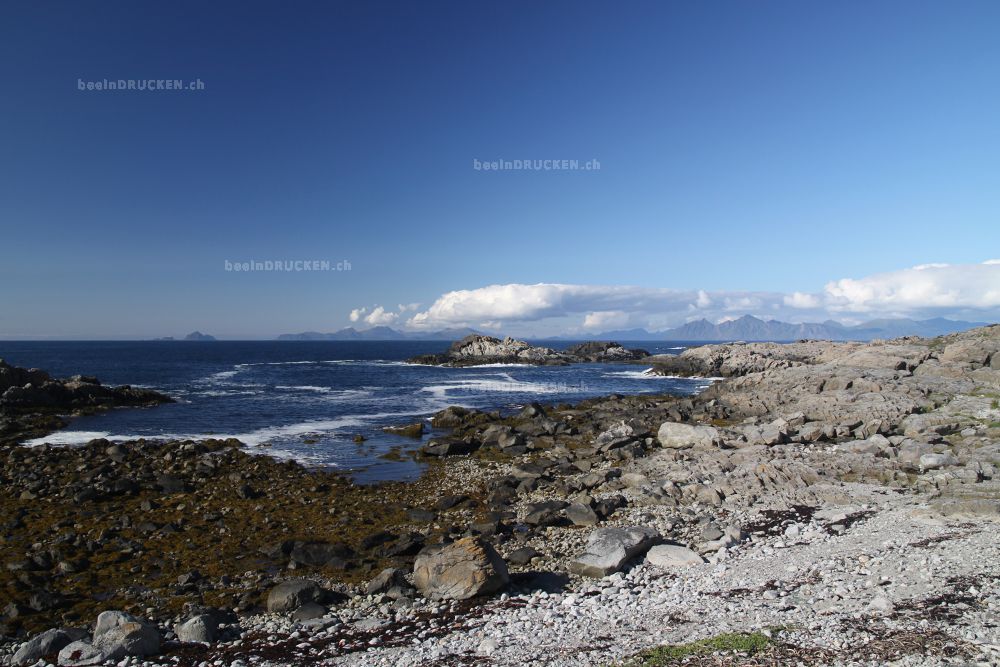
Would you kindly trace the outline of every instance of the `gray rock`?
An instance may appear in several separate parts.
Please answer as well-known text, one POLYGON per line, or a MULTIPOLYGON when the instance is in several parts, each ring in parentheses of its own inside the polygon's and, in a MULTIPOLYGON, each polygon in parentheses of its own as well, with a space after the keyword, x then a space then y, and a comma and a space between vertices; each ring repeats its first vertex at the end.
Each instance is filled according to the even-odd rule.
POLYGON ((470 442, 455 438, 436 438, 431 440, 420 449, 421 453, 425 456, 440 457, 462 455, 468 454, 477 449, 476 443, 470 442))
POLYGON ((158 654, 160 650, 160 635, 155 626, 142 622, 127 622, 110 629, 99 636, 95 636, 93 645, 103 653, 108 660, 116 660, 128 656, 137 656, 141 657, 158 654))
POLYGON ((723 536, 715 540, 708 541, 700 545, 698 549, 700 553, 708 553, 717 551, 724 548, 729 548, 737 545, 742 542, 745 536, 742 530, 739 526, 727 526, 723 532, 723 536))
POLYGON ((175 627, 175 633, 179 641, 187 643, 212 643, 217 639, 218 629, 218 624, 212 616, 206 614, 202 614, 193 617, 183 623, 179 624, 175 627))
POLYGON ((305 579, 295 579, 280 583, 271 589, 267 598, 267 611, 272 612, 289 612, 294 610, 306 603, 316 601, 321 597, 321 590, 316 583, 305 579))
POLYGON ((426 597, 450 599, 466 599, 492 593, 507 585, 509 578, 507 565, 491 545, 478 537, 466 537, 448 545, 427 547, 420 552, 415 560, 413 579, 415 585, 426 597))
POLYGON ((660 427, 657 434, 658 440, 663 448, 682 449, 693 447, 699 447, 703 448, 712 447, 715 442, 720 440, 719 431, 713 427, 707 426, 695 426, 681 423, 665 422, 660 427))
POLYGON ((543 555, 539 551, 531 547, 521 547, 508 554, 508 561, 515 565, 527 565, 533 558, 543 555))
POLYGON ((627 528, 604 528, 593 531, 589 537, 584 552, 571 561, 569 565, 570 571, 587 577, 603 577, 618 571, 631 559, 643 554, 652 546, 659 537, 656 531, 647 527, 629 527, 627 528))
POLYGON ((934 453, 930 444, 907 440, 900 446, 897 457, 897 462, 902 469, 916 471, 920 470, 920 460, 923 455, 934 453))
POLYGON ((657 567, 666 568, 686 567, 692 565, 700 564, 704 562, 703 558, 689 548, 679 545, 664 544, 654 546, 647 552, 646 557, 647 562, 657 567))
POLYGON ((122 611, 111 610, 103 612, 98 615, 93 636, 95 640, 108 631, 112 629, 128 623, 134 623, 139 622, 139 619, 132 615, 122 611))
POLYGON ((599 522, 599 518, 591 507, 582 503, 573 503, 565 508, 564 513, 569 520, 575 525, 580 526, 590 526, 595 525, 599 522))
POLYGON ((322 605, 315 602, 307 602, 293 612, 291 616, 292 620, 296 622, 302 622, 323 617, 327 612, 327 608, 322 605))
POLYGON ((634 428, 623 420, 597 436, 594 443, 599 449, 606 450, 625 444, 635 439, 636 435, 634 428))
POLYGON ((87 634, 83 631, 62 629, 51 629, 37 635, 23 644, 12 657, 11 664, 17 666, 33 664, 43 657, 56 653, 74 641, 81 639, 87 634))
POLYGON ((933 470, 949 466, 957 465, 960 461, 950 453, 931 453, 920 456, 919 461, 920 467, 925 470, 933 470))
POLYGON ((386 592, 392 588, 397 586, 405 588, 409 586, 405 578, 403 571, 396 568, 385 568, 370 581, 366 587, 366 594, 373 595, 386 592))
POLYGON ((58 664, 62 667, 90 667, 102 664, 108 658, 102 650, 88 642, 84 641, 75 641, 62 648, 58 655, 58 664))
POLYGON ((550 500, 530 504, 526 506, 526 514, 524 520, 525 524, 536 526, 552 526, 558 524, 562 518, 560 512, 567 506, 567 502, 556 500, 550 500))

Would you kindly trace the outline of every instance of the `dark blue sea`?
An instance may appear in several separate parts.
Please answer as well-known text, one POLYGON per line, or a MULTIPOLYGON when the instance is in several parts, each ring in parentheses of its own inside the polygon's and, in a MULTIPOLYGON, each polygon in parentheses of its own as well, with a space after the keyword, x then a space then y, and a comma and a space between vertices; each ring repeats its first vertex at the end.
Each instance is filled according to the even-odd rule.
MULTIPOLYGON (((0 342, 0 358, 19 366, 43 368, 55 376, 96 375, 104 384, 128 384, 156 389, 173 397, 178 402, 149 409, 124 409, 73 420, 67 428, 38 441, 72 446, 98 437, 107 439, 235 437, 259 453, 348 470, 360 481, 410 478, 419 473, 419 465, 409 460, 391 461, 380 457, 394 448, 414 449, 420 442, 381 432, 383 426, 421 420, 450 405, 512 411, 529 402, 571 402, 606 394, 672 393, 682 395, 698 392, 709 383, 705 380, 645 376, 643 366, 619 364, 583 364, 561 367, 510 365, 445 368, 404 364, 403 360, 414 355, 445 350, 448 343, 408 341, 377 342, 149 341, 145 342, 0 342), (352 442, 357 433, 368 439, 361 445, 352 442)), ((627 345, 657 352, 680 353, 682 343, 639 343, 627 345)))

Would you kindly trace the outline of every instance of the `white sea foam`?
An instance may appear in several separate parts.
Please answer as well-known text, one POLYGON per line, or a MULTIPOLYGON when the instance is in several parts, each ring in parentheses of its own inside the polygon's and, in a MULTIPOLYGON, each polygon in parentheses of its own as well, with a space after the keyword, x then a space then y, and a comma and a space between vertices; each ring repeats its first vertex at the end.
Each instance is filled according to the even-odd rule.
POLYGON ((608 372, 601 374, 606 377, 622 377, 632 379, 675 379, 674 376, 669 376, 659 375, 652 372, 652 369, 648 369, 643 371, 633 370, 608 372))
POLYGON ((216 382, 229 379, 238 374, 243 369, 234 369, 232 370, 222 371, 213 374, 203 379, 204 382, 216 382))
POLYGON ((509 363, 488 363, 484 364, 479 364, 454 367, 452 368, 463 369, 493 368, 523 368, 531 366, 527 364, 509 363))
POLYGON ((262 390, 251 390, 208 390, 197 392, 197 396, 209 396, 213 397, 230 396, 248 396, 259 395, 265 392, 262 390))
POLYGON ((103 438, 110 438, 109 432, 89 431, 60 431, 49 435, 28 440, 21 443, 22 445, 31 447, 41 445, 46 443, 56 445, 80 445, 85 444, 91 440, 103 438))
POLYGON ((442 382, 422 387, 417 391, 429 394, 433 397, 436 407, 443 407, 456 404, 456 399, 469 398, 476 395, 496 393, 547 394, 574 393, 583 391, 582 387, 558 383, 533 382, 517 380, 506 373, 501 373, 493 376, 501 379, 480 378, 442 382))

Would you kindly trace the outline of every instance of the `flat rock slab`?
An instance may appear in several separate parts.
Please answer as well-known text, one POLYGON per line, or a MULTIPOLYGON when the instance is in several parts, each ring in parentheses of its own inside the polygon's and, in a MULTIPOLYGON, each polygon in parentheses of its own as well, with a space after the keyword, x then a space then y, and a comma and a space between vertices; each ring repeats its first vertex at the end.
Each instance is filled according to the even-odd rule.
POLYGON ((655 566, 668 569, 672 568, 685 567, 693 565, 701 564, 705 561, 701 556, 689 548, 679 545, 655 545, 646 554, 646 561, 655 566))
POLYGON ((708 448, 712 447, 715 442, 720 439, 720 434, 716 428, 709 426, 695 426, 687 424, 671 422, 664 422, 658 430, 657 436, 661 446, 671 449, 684 449, 693 447, 708 448))

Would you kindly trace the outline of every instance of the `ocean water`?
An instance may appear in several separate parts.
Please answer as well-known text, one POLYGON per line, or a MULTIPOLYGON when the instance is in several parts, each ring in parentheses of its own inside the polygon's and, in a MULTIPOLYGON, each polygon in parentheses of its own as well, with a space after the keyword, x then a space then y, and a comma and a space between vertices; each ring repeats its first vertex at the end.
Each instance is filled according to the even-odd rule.
MULTIPOLYGON (((440 341, 218 342, 151 341, 143 342, 0 342, 0 358, 19 366, 43 368, 55 376, 96 375, 104 384, 128 384, 156 389, 173 397, 178 402, 149 409, 123 409, 73 420, 66 429, 28 444, 74 445, 96 438, 106 439, 236 437, 258 453, 319 465, 348 469, 359 482, 413 478, 421 466, 411 460, 387 460, 383 455, 397 448, 408 450, 420 446, 418 441, 381 432, 382 426, 414 422, 450 405, 514 412, 529 401, 568 402, 609 394, 670 393, 684 396, 702 390, 709 380, 648 376, 643 366, 620 364, 580 364, 562 367, 538 367, 518 365, 487 365, 465 368, 446 368, 405 364, 403 360, 417 354, 441 351, 448 345, 440 341), (357 433, 367 438, 361 445, 352 441, 357 433)), ((655 352, 680 352, 681 343, 652 344, 646 342, 629 345, 655 352)))

